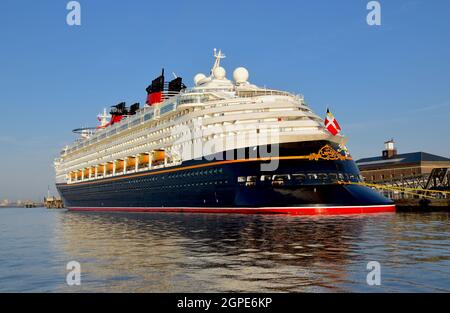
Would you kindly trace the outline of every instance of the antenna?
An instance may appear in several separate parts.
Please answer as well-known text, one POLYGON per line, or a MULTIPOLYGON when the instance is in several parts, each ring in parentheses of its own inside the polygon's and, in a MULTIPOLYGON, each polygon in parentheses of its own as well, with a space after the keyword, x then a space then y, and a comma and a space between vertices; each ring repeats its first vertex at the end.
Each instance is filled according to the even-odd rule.
POLYGON ((111 116, 107 113, 106 108, 104 108, 103 113, 98 115, 97 114, 97 118, 101 124, 100 126, 103 127, 107 124, 108 124, 108 120, 110 117, 111 116))
POLYGON ((216 59, 213 68, 211 69, 211 73, 213 72, 215 68, 220 67, 220 63, 221 59, 225 58, 226 56, 222 53, 223 52, 219 49, 218 53, 216 48, 213 49, 214 53, 214 58, 216 59))

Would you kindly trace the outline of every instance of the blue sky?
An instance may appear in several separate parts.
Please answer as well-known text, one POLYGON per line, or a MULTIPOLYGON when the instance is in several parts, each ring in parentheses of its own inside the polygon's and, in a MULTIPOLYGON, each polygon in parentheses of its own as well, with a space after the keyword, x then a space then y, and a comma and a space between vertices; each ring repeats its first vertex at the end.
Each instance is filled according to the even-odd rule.
POLYGON ((131 1, 81 0, 81 26, 67 26, 66 21, 66 1, 44 0, 37 1, 1 0, 0 5, 0 100, 2 121, 0 125, 0 199, 38 199, 45 195, 48 186, 54 184, 52 163, 60 148, 75 139, 70 129, 96 124, 96 114, 104 108, 122 101, 145 101, 145 88, 164 66, 168 73, 174 71, 192 86, 192 77, 198 72, 207 72, 212 64, 212 48, 221 48, 227 56, 223 64, 230 74, 236 66, 248 67, 252 83, 304 94, 308 104, 319 114, 323 116, 328 105, 349 137, 349 148, 355 158, 380 155, 384 140, 394 137, 400 152, 424 151, 450 157, 450 18, 450 2, 446 0, 427 0, 380 1, 382 9, 382 26, 368 26, 366 22, 366 1, 281 1, 246 0, 236 1, 131 1))

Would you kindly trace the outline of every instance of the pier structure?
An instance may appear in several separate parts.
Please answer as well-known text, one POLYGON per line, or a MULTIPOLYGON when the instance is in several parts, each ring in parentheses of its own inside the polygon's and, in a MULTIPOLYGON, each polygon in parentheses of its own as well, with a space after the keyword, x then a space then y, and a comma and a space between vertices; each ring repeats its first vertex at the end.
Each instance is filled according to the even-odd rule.
POLYGON ((53 196, 49 196, 44 198, 44 204, 46 208, 51 209, 59 209, 64 208, 63 202, 62 199, 53 196))
POLYGON ((38 205, 32 201, 26 201, 25 203, 24 201, 23 207, 28 208, 33 208, 38 207, 38 205))
POLYGON ((392 139, 384 143, 386 144, 381 156, 360 159, 356 162, 364 179, 362 184, 375 189, 395 201, 398 211, 448 211, 450 208, 450 159, 424 152, 416 152, 412 153, 398 154, 392 139))
POLYGON ((365 183, 381 190, 384 194, 392 199, 411 199, 432 196, 438 198, 450 198, 450 159, 448 158, 424 152, 418 152, 398 154, 395 145, 394 140, 385 141, 385 148, 380 156, 365 158, 356 161, 362 175, 365 183))

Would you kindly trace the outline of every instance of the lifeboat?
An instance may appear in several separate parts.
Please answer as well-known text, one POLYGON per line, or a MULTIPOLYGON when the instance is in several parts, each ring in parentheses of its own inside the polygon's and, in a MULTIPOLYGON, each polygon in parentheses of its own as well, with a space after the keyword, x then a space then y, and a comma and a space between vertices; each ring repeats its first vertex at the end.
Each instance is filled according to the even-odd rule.
POLYGON ((149 154, 141 154, 139 157, 139 161, 138 159, 139 164, 139 168, 143 168, 148 166, 149 164, 149 154))
POLYGON ((123 171, 124 167, 124 160, 116 160, 116 173, 121 172, 123 171))
POLYGON ((136 162, 136 158, 134 157, 128 157, 127 159, 126 166, 127 171, 134 170, 135 170, 136 162))
POLYGON ((109 163, 107 163, 106 168, 106 174, 111 174, 113 171, 113 163, 111 162, 109 163))
POLYGON ((159 149, 157 150, 153 150, 152 153, 152 165, 154 165, 155 166, 164 164, 165 155, 165 151, 163 149, 159 149))
POLYGON ((99 176, 103 175, 105 167, 104 165, 98 165, 97 167, 97 171, 98 175, 101 175, 99 176))

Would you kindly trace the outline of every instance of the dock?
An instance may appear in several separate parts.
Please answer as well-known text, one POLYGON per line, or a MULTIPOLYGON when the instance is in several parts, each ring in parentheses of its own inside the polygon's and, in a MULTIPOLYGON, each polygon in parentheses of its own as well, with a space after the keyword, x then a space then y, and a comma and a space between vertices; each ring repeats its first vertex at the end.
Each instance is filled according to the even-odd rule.
POLYGON ((400 199, 394 200, 397 208, 397 212, 420 212, 424 213, 441 212, 450 212, 450 199, 431 199, 423 198, 421 199, 400 199))
POLYGON ((49 209, 60 209, 64 208, 63 201, 59 198, 51 196, 49 197, 44 198, 44 206, 49 209))
POLYGON ((36 203, 31 201, 26 201, 23 205, 24 208, 34 208, 39 207, 39 204, 36 203))

